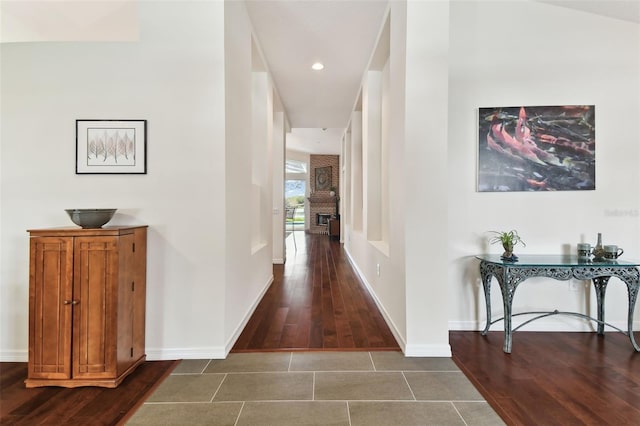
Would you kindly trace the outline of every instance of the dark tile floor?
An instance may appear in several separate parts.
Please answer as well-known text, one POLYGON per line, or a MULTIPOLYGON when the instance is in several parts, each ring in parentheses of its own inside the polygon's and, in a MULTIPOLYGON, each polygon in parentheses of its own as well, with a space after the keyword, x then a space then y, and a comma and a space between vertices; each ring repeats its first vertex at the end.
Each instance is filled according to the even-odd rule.
POLYGON ((352 425, 395 425, 503 425, 502 421, 453 362, 447 358, 405 358, 401 352, 273 352, 269 353, 233 353, 223 360, 184 360, 158 388, 128 422, 127 425, 352 425))

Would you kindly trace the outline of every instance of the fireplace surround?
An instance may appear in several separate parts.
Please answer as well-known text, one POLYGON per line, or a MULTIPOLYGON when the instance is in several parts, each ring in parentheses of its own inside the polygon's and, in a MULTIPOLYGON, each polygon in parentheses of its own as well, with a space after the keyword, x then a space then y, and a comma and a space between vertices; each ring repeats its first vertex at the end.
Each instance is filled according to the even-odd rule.
POLYGON ((309 207, 309 225, 308 232, 315 234, 327 234, 328 230, 328 220, 333 217, 339 214, 338 205, 339 197, 335 195, 330 195, 332 190, 339 194, 340 181, 339 183, 339 155, 310 155, 310 196, 308 197, 309 207))
POLYGON ((332 216, 330 213, 316 213, 316 220, 315 224, 319 226, 325 226, 327 225, 329 220, 332 216))

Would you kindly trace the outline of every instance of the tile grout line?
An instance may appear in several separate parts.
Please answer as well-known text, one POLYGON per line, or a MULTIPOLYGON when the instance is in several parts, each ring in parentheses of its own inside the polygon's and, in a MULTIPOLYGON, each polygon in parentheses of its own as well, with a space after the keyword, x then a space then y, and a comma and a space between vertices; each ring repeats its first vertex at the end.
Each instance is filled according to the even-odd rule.
POLYGON ((212 396, 209 402, 212 403, 215 398, 215 397, 219 391, 227 377, 227 375, 226 373, 218 386, 216 390, 212 396))
POLYGON ((345 400, 347 407, 347 414, 349 426, 352 426, 350 411, 350 407, 348 399, 346 402, 345 400))
POLYGON ((456 412, 459 416, 460 418, 463 422, 465 426, 468 426, 468 424, 465 420, 461 413, 460 413, 458 409, 454 403, 454 401, 449 401, 450 403, 453 407, 456 412))
POLYGON ((200 373, 200 374, 204 374, 204 373, 209 365, 214 361, 211 359, 209 359, 207 363, 204 367, 200 373))
POLYGON ((315 387, 316 377, 316 373, 314 370, 312 380, 312 401, 315 401, 315 387))
POLYGON ((291 368, 293 357, 293 352, 290 352, 290 356, 289 363, 288 367, 287 372, 291 372, 291 368))
POLYGON ((376 365, 375 367, 375 362, 373 360, 371 352, 369 350, 368 355, 369 353, 369 357, 373 367, 373 371, 376 372, 377 370, 376 365))
POLYGON ((417 398, 416 398, 414 393, 405 375, 405 373, 403 370, 401 373, 410 391, 414 401, 417 401, 417 398))
POLYGON ((231 404, 241 402, 243 401, 219 401, 214 403, 211 401, 158 401, 156 402, 144 402, 145 405, 197 405, 208 404, 206 405, 215 404, 222 404, 227 403, 231 404))
MULTIPOLYGON (((211 402, 207 401, 171 401, 145 402, 145 404, 152 405, 191 405, 214 404, 234 404, 248 402, 274 403, 321 402, 348 402, 344 399, 323 399, 314 401, 305 399, 257 399, 248 401, 242 400, 231 400, 215 401, 211 402)), ((420 400, 400 399, 354 399, 348 401, 357 402, 372 402, 376 403, 381 402, 388 402, 409 404, 413 404, 418 402, 423 403, 479 403, 486 403, 486 401, 470 400, 451 400, 429 399, 420 400)))
POLYGON ((234 426, 237 426, 238 423, 242 412, 244 408, 246 402, 244 401, 242 401, 242 404, 238 414, 236 420, 234 424, 234 426))

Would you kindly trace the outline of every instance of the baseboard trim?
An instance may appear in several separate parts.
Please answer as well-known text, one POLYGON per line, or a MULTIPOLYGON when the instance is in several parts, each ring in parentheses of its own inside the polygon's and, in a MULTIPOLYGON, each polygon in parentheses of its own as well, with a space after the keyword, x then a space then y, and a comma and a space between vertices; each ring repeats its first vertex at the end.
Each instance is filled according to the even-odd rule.
POLYGON ((402 337, 395 324, 381 302, 370 284, 354 260, 346 247, 343 248, 351 265, 360 279, 364 284, 368 292, 372 297, 376 305, 380 311, 386 323, 400 347, 402 351, 406 354, 406 342, 402 337))
MULTIPOLYGON (((548 321, 546 322, 533 322, 528 324, 518 331, 547 332, 596 332, 596 323, 585 319, 581 320, 576 317, 563 317, 566 318, 573 318, 574 325, 559 321, 553 323, 548 321)), ((448 326, 451 331, 483 331, 485 326, 485 320, 481 321, 449 321, 448 326)), ((623 330, 627 329, 627 321, 608 321, 610 324, 623 330)), ((495 323, 490 329, 490 331, 504 331, 503 323, 495 323)), ((512 319, 512 327, 515 328, 526 321, 522 319, 512 319)), ((633 321, 633 328, 634 332, 640 330, 640 321, 633 321)), ((605 332, 619 332, 611 327, 605 326, 605 332)))
POLYGON ((8 350, 6 351, 0 351, 0 362, 28 362, 28 350, 8 350))
POLYGON ((224 359, 226 355, 224 347, 206 347, 204 348, 147 348, 146 352, 147 354, 147 360, 151 361, 168 360, 193 359, 224 359))
POLYGON ((412 344, 406 346, 405 355, 407 357, 444 357, 451 358, 452 354, 450 345, 410 345, 412 344))
POLYGON ((225 355, 221 358, 225 358, 229 353, 250 319, 258 305, 271 285, 274 281, 274 277, 272 274, 267 281, 263 288, 248 310, 244 317, 231 336, 227 341, 225 348, 225 355))

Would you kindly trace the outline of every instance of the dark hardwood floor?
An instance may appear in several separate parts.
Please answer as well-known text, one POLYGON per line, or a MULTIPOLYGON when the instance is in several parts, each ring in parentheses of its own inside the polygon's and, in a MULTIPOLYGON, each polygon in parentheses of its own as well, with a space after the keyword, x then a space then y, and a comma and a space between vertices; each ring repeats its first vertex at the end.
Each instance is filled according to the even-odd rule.
POLYGON ((67 426, 76 425, 80 426, 95 425, 121 425, 174 368, 178 361, 150 361, 142 364, 116 388, 83 387, 70 389, 57 387, 26 388, 24 382, 27 375, 27 363, 7 362, 0 363, 0 425, 63 425, 67 426))
MULTIPOLYGON (((640 425, 640 353, 634 352, 627 336, 613 331, 601 337, 593 333, 554 333, 520 332, 514 334, 512 354, 502 352, 503 332, 496 331, 484 336, 475 331, 451 331, 450 338, 454 361, 508 425, 640 425)), ((371 297, 353 271, 339 242, 324 237, 298 234, 297 252, 291 247, 287 264, 275 267, 275 279, 234 347, 235 352, 282 350, 400 350, 371 297)), ((115 425, 123 422, 175 365, 175 361, 155 361, 143 364, 116 389, 90 388, 66 389, 53 387, 26 389, 23 382, 26 376, 26 363, 0 363, 0 425, 115 425)))
MULTIPOLYGON (((503 333, 496 331, 483 336, 478 332, 450 332, 450 342, 455 362, 508 425, 640 425, 640 354, 634 351, 627 336, 616 332, 609 332, 602 336, 592 333, 534 332, 519 332, 514 334, 512 354, 506 354, 502 351, 503 333)), ((640 333, 635 333, 637 341, 640 337, 640 333)))
MULTIPOLYGON (((512 355, 502 352, 503 333, 497 331, 483 337, 479 332, 456 332, 450 332, 450 342, 455 362, 508 425, 640 425, 640 353, 634 352, 627 336, 616 332, 607 333, 604 337, 591 333, 551 333, 519 332, 514 335, 512 355)), ((298 252, 289 247, 287 265, 274 268, 274 282, 257 308, 234 348, 234 352, 273 350, 308 350, 399 349, 370 296, 353 271, 339 243, 322 236, 297 234, 298 252)))
POLYGON ((353 270, 339 241, 330 239, 325 235, 310 235, 297 230, 295 234, 297 251, 294 247, 290 235, 287 244, 287 261, 285 265, 274 265, 274 281, 259 304, 233 348, 232 352, 277 350, 401 350, 369 293, 353 270))

